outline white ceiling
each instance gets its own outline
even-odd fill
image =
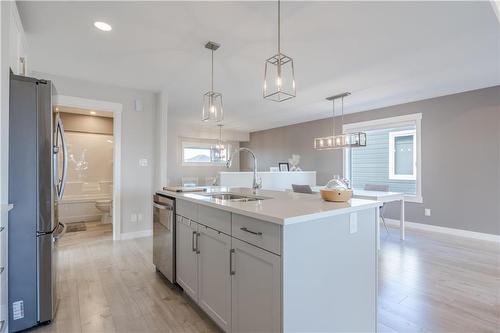
[[[297,87],[297,98],[281,103],[262,100],[263,61],[276,52],[276,4],[272,2],[18,2],[29,46],[29,66],[33,70],[117,85],[159,91],[165,88],[169,94],[169,111],[173,116],[196,123],[200,122],[202,94],[209,89],[209,70],[210,52],[203,47],[206,41],[212,40],[223,44],[215,55],[215,89],[223,93],[227,128],[252,131],[326,117],[331,114],[331,104],[325,101],[325,97],[346,91],[354,93],[345,102],[345,112],[356,112],[500,84],[500,27],[490,2],[298,2],[282,2],[282,52],[294,58]],[[109,22],[114,28],[108,34],[92,27],[95,20]]]

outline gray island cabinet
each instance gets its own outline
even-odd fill
[[[376,230],[378,202],[363,200],[340,205],[321,202],[318,197],[292,194],[269,193],[275,191],[260,191],[273,198],[256,202],[234,203],[206,199],[206,195],[177,194],[176,238],[176,260],[177,282],[191,299],[225,332],[375,332],[377,327],[377,253]],[[282,210],[287,195],[291,205],[303,205],[304,214],[297,218],[285,217],[275,212]],[[297,216],[295,212],[282,213]],[[310,215],[311,208],[318,212]]]

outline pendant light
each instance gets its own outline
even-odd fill
[[[206,43],[205,48],[211,50],[211,86],[209,91],[203,95],[202,121],[210,121],[221,122],[223,119],[223,113],[222,94],[214,91],[213,86],[214,79],[213,62],[214,51],[216,51],[220,46],[220,44],[210,41]]]
[[[335,130],[335,99],[341,99],[341,129],[342,131],[344,113],[343,108],[343,102],[344,98],[350,95],[349,91],[344,93],[326,98],[328,101],[332,101],[333,107],[333,134],[332,136],[317,138],[314,139],[314,148],[317,150],[326,150],[347,148],[366,147],[366,133],[362,132],[358,132],[336,135]]]
[[[290,99],[296,96],[293,59],[281,53],[281,36],[280,0],[278,0],[278,33],[277,54],[276,54],[265,61],[265,70],[263,92],[264,99],[280,102]]]
[[[225,125],[221,124],[216,125],[219,127],[219,137],[215,145],[214,149],[215,155],[217,160],[222,160],[224,156],[223,157],[223,153],[225,150],[225,145],[222,139],[222,127]]]

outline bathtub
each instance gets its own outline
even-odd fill
[[[95,206],[95,202],[98,200],[112,200],[112,181],[90,182],[71,181],[65,184],[65,191],[63,197],[58,206],[59,208],[59,217],[61,222],[68,223],[90,221],[96,221],[101,219],[102,213]]]

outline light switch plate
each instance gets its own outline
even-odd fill
[[[431,216],[431,209],[427,208],[425,208],[424,213],[425,216]]]
[[[350,214],[350,234],[358,233],[356,232],[358,231],[357,216],[358,216],[356,212]]]

